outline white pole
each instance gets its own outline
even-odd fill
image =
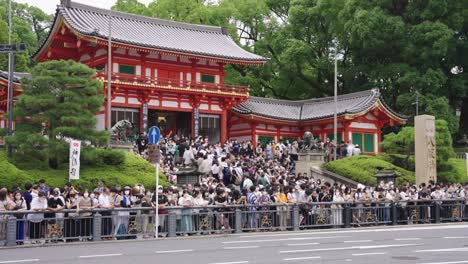
[[[159,181],[159,167],[160,159],[158,156],[156,167],[156,206],[155,229],[156,227],[155,234],[155,238],[158,239],[159,233],[158,226],[159,228],[159,195],[158,191]]]
[[[334,145],[335,145],[333,154],[335,159],[336,159],[337,155],[336,151],[337,151],[337,127],[337,113],[338,109],[337,102],[337,59],[336,54],[335,52],[334,65],[334,102],[335,106],[334,115]]]
[[[112,46],[111,48],[112,42],[111,38],[112,30],[112,13],[111,15],[112,10],[110,8],[109,10],[109,22],[108,35],[109,33],[108,40],[108,55],[107,72],[108,76],[107,85],[107,130],[110,131],[111,129],[111,99],[112,101],[111,94],[111,85],[112,63]],[[110,139],[109,137],[108,146],[109,148],[110,146]]]
[[[8,124],[7,135],[12,137],[13,133],[13,105],[14,89],[13,85],[14,71],[14,54],[11,50],[8,54],[8,87],[7,102]],[[7,3],[9,4],[8,15],[8,43],[11,49],[11,37],[12,27],[11,0]],[[9,143],[7,151],[9,158],[12,154],[12,145]]]

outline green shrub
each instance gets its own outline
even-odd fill
[[[383,153],[376,155],[376,157],[382,160],[386,161],[409,171],[415,171],[415,157],[412,155],[394,154]]]
[[[155,184],[155,170],[154,166],[145,160],[130,153],[115,151],[119,153],[114,156],[119,159],[122,155],[123,159],[122,164],[116,165],[110,165],[102,163],[95,165],[86,164],[82,163],[80,170],[80,179],[71,182],[74,186],[81,190],[85,188],[90,189],[94,189],[100,180],[105,182],[106,186],[133,186],[139,182],[148,188],[154,188]],[[63,187],[68,181],[68,164],[62,164],[56,169],[50,169],[47,165],[47,161],[43,161],[24,158],[20,159],[16,158],[11,160],[13,163],[8,160],[4,152],[0,150],[0,184],[10,187],[17,183],[23,186],[25,182],[36,183],[41,179],[45,179],[49,187]],[[168,186],[166,176],[160,173],[160,184],[164,186]],[[113,156],[108,153],[113,151],[107,151],[105,155],[109,159]],[[96,155],[91,153],[87,159],[94,155]],[[107,162],[115,162],[113,159]]]
[[[16,183],[22,188],[24,188],[24,184],[33,181],[33,177],[26,172],[19,169],[17,167],[10,163],[5,152],[0,150],[0,185],[3,185],[11,189]]]
[[[125,158],[125,153],[122,151],[113,150],[105,149],[97,149],[97,153],[99,158],[101,159],[104,164],[111,165],[119,165],[123,163],[124,163],[126,156]]]
[[[458,159],[452,158],[443,164],[443,166],[444,170],[437,173],[438,175],[438,182],[464,183],[468,182],[468,178],[466,168],[466,161],[462,159]]]
[[[386,161],[373,156],[368,156],[362,155],[360,156],[354,156],[323,164],[322,167],[327,170],[331,171],[340,175],[346,177],[363,184],[375,184],[377,183],[375,175],[378,171],[383,169],[388,170],[395,170],[398,176],[396,182],[397,184],[412,183],[416,182],[414,172],[409,171],[394,165]]]

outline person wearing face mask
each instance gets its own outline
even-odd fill
[[[157,192],[158,190],[158,205],[159,209],[158,214],[158,225],[159,223],[158,230],[160,234],[160,235],[167,230],[165,223],[166,218],[165,215],[167,214],[167,210],[165,208],[170,205],[169,204],[168,196],[166,195],[167,191],[163,191],[163,187],[159,186]],[[156,208],[156,195],[153,195],[152,200],[151,198],[153,208]]]
[[[27,211],[27,204],[21,192],[19,191],[15,191],[13,195],[12,207],[11,210],[18,211],[20,212]],[[24,236],[24,214],[22,213],[18,213],[13,215],[19,220],[16,223],[16,240],[18,245],[22,245],[23,244]]]
[[[79,228],[78,221],[79,223],[78,215],[79,217],[79,212],[78,193],[74,190],[73,190],[69,192],[69,197],[66,201],[66,208],[72,210],[76,210],[76,212],[70,212],[65,214],[64,229],[65,238],[67,242],[75,241],[77,240],[80,233],[78,229]]]
[[[181,212],[182,217],[181,218],[181,231],[184,232],[184,236],[188,236],[193,230],[193,226],[192,217],[193,213],[191,208],[193,205],[193,197],[189,195],[189,194],[187,190],[183,190],[181,196],[178,201],[180,206],[184,206]]]
[[[332,209],[332,224],[336,227],[342,226],[342,222],[343,216],[342,217],[343,207],[344,199],[340,190],[339,191],[338,189],[334,191],[333,199],[334,205],[333,203],[331,207]]]
[[[209,223],[208,218],[208,211],[205,209],[194,209],[193,211],[195,214],[194,221],[195,227],[199,232],[205,230],[200,230],[198,229],[201,228],[200,222],[205,219],[207,223]],[[197,189],[194,193],[194,197],[193,204],[195,207],[205,207],[208,205],[208,201],[204,199],[202,193],[198,190]]]
[[[128,238],[127,236],[129,223],[130,219],[130,212],[128,211],[119,211],[117,215],[118,215],[118,219],[117,221],[115,233],[116,233],[117,239],[123,239]],[[132,205],[131,196],[130,192],[131,188],[129,186],[125,186],[124,188],[123,195],[119,198],[115,199],[120,201],[119,206],[121,208],[130,208]]]
[[[90,240],[91,240],[93,220],[92,217],[93,213],[91,212],[80,212],[80,223],[79,221],[80,229],[80,235],[83,239]],[[82,210],[90,210],[94,209],[96,204],[94,202],[91,198],[88,190],[84,190],[81,194],[82,197],[79,202],[79,208]]]
[[[46,233],[42,231],[44,231],[46,227],[44,220],[44,213],[36,213],[32,214],[28,214],[27,217],[29,224],[29,237],[34,243],[38,243],[41,236]],[[46,196],[44,192],[39,192],[37,197],[33,199],[31,203],[31,207],[30,211],[37,212],[45,212],[48,207]]]

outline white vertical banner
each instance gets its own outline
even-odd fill
[[[81,141],[76,140],[72,140],[70,143],[70,150],[69,171],[69,180],[77,180],[79,179],[80,167],[80,157]]]

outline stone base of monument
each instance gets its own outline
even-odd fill
[[[303,153],[298,153],[298,160],[296,163],[296,173],[306,173],[309,177],[311,174],[311,168],[314,167],[320,167],[324,162],[324,157],[323,153],[319,152],[301,152]]]
[[[126,151],[124,152],[129,152],[133,153],[133,149],[134,149],[132,145],[124,144],[126,145],[122,144],[111,144],[111,148],[115,150]]]

